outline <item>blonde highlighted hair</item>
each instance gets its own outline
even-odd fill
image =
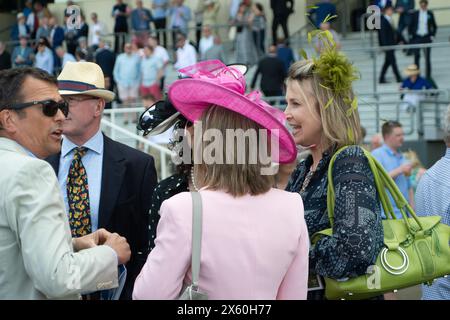
[[[315,65],[312,59],[296,61],[289,69],[288,76],[286,81],[288,85],[296,83],[300,91],[305,94],[304,90],[305,86],[303,84],[307,81],[310,83],[312,92],[309,93],[315,98],[316,102],[315,106],[308,106],[313,109],[314,113],[319,115],[322,124],[324,144],[328,147],[333,146],[337,149],[344,146],[358,144],[362,141],[362,132],[358,110],[350,111],[352,102],[355,97],[352,87],[350,87],[337,95],[333,90],[322,85],[323,81],[315,71]]]

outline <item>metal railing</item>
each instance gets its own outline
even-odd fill
[[[362,125],[367,129],[368,133],[376,133],[380,131],[382,123],[387,120],[396,120],[400,122],[404,125],[405,133],[411,139],[427,139],[424,135],[425,130],[425,126],[439,130],[442,128],[441,120],[442,116],[442,106],[447,106],[450,102],[450,95],[449,90],[441,89],[431,89],[429,90],[406,90],[386,92],[380,92],[376,95],[371,92],[355,92],[358,98],[359,110]],[[264,98],[266,102],[284,111],[286,107],[286,103],[284,95],[277,97]],[[416,106],[409,102],[401,99],[400,96],[408,93],[421,95],[425,98]],[[380,100],[381,96],[386,99]],[[370,102],[369,99],[376,99]]]
[[[401,45],[383,46],[374,46],[366,48],[362,47],[350,48],[345,48],[344,52],[355,52],[359,51],[368,52],[372,61],[372,84],[373,92],[376,93],[378,92],[378,83],[377,60],[377,53],[392,50],[397,51],[395,50],[400,50],[419,49],[419,50],[427,48],[450,48],[450,42],[440,42],[438,43],[416,44]]]
[[[429,140],[439,139],[439,136],[442,131],[442,117],[449,103],[449,92],[445,90],[423,90],[421,91],[412,91],[411,92],[428,96],[416,106],[400,99],[400,94],[406,93],[411,91],[385,92],[379,94],[390,98],[385,100],[367,101],[362,98],[373,98],[373,93],[369,92],[362,92],[356,94],[359,98],[359,111],[362,124],[366,129],[368,135],[380,132],[382,122],[386,120],[396,120],[402,123],[405,131],[405,135],[410,139]],[[168,178],[172,152],[168,149],[151,141],[123,127],[123,117],[120,115],[131,114],[135,115],[140,113],[145,109],[142,105],[139,107],[125,107],[109,109],[105,110],[102,122],[103,127],[108,128],[110,137],[115,140],[119,140],[125,136],[133,141],[135,145],[142,144],[141,150],[145,152],[159,152],[160,158],[159,175],[160,179]],[[285,110],[286,104],[284,96],[265,98],[266,101],[281,110]],[[397,100],[394,96],[398,96]]]

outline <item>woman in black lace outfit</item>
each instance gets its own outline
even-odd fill
[[[160,134],[172,128],[174,131],[174,136],[169,145],[169,149],[176,153],[177,160],[183,160],[182,148],[183,136],[178,134],[179,130],[185,129],[189,131],[193,124],[177,112],[168,99],[156,103],[142,114],[137,128],[144,131],[144,136],[149,134],[154,135]],[[149,213],[149,253],[155,246],[156,231],[160,216],[159,212],[162,202],[179,193],[191,190],[192,186],[190,179],[192,164],[185,164],[181,162],[176,167],[176,173],[169,177],[159,182],[155,188],[152,197],[152,204]]]
[[[310,237],[317,232],[331,227],[327,211],[327,175],[330,159],[337,150],[344,146],[352,145],[337,156],[332,173],[335,191],[335,202],[333,235],[324,237],[310,248],[310,284],[323,277],[342,279],[365,274],[369,266],[374,264],[383,244],[383,231],[378,196],[375,186],[374,177],[361,147],[354,145],[360,141],[361,130],[358,112],[352,103],[354,96],[351,86],[352,77],[342,78],[350,84],[334,85],[326,75],[335,76],[332,71],[343,68],[331,64],[319,65],[320,61],[305,60],[299,61],[291,66],[288,77],[286,99],[288,104],[285,112],[288,122],[293,129],[294,139],[297,145],[309,148],[310,154],[307,158],[301,161],[292,174],[286,190],[300,193],[304,202],[305,216]],[[309,290],[308,299],[324,299],[324,290]],[[353,70],[349,62],[345,59],[340,61],[349,71]]]

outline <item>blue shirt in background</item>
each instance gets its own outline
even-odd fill
[[[420,180],[417,189],[415,197],[416,203],[416,213],[420,216],[427,216],[438,215],[442,217],[441,222],[450,226],[450,148],[447,148],[445,156],[438,161],[428,170],[425,173]],[[437,279],[431,286],[422,285],[423,300],[450,300],[450,277]]]
[[[153,15],[154,19],[162,19],[166,18],[167,14],[167,12],[168,0],[153,0],[152,3],[157,6],[153,11]]]
[[[161,59],[160,58],[153,55],[147,58],[143,57],[140,65],[141,81],[141,85],[148,87],[156,83],[157,79],[158,71],[163,67],[163,63]]]
[[[188,23],[191,19],[191,9],[188,7],[184,5],[180,6],[174,6],[170,7],[168,12],[170,17],[169,28],[178,28],[185,34],[187,34],[187,31]]]
[[[132,11],[131,15],[132,29],[138,31],[146,31],[150,30],[150,23],[153,19],[151,12],[147,9],[145,8],[139,9],[137,8]]]
[[[430,83],[425,79],[422,77],[418,76],[418,77],[415,82],[413,82],[408,78],[404,80],[401,86],[401,88],[403,88],[411,90],[415,90],[432,89],[432,87]]]
[[[372,151],[372,155],[376,158],[388,173],[393,170],[408,162],[407,161],[401,152],[394,153],[386,144],[382,144],[384,145]],[[401,174],[394,179],[394,180],[399,189],[407,201],[409,202],[409,190],[411,186],[410,180],[403,174]],[[402,218],[401,213],[390,194],[389,195],[390,200],[393,206],[394,212],[397,218]],[[386,217],[384,212],[382,212],[384,218]]]
[[[115,78],[116,83],[124,87],[137,86],[139,85],[140,75],[140,57],[136,54],[130,54],[122,53],[117,57],[113,72],[114,80]]]

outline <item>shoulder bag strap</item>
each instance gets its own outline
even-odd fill
[[[371,170],[374,176],[375,184],[377,190],[379,195],[381,204],[388,218],[396,219],[393,209],[392,205],[387,195],[386,188],[390,187],[385,185],[385,180],[380,175],[380,169],[376,165],[376,161],[371,154],[367,151],[363,149]],[[327,200],[327,206],[328,214],[331,226],[333,227],[334,221],[334,213],[335,195],[334,190],[333,175],[332,175],[334,163],[338,155],[347,148],[350,146],[344,146],[337,151],[333,156],[330,162],[327,175],[328,177]],[[381,172],[385,170],[381,168]]]
[[[202,230],[202,201],[201,196],[199,192],[191,192],[193,206],[192,227],[192,255],[191,259],[192,279],[192,284],[194,287],[198,287],[199,276],[200,268],[201,246]]]

